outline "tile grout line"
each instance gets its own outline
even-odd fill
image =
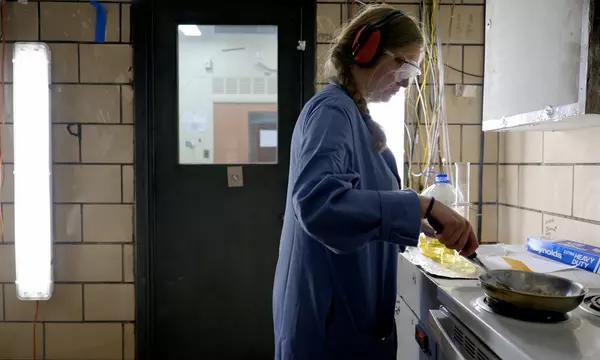
[[[124,284],[125,282],[125,266],[124,261],[125,263],[124,256],[124,244],[121,244],[121,262],[122,268],[121,266],[122,271],[122,275],[121,279]]]
[[[42,359],[46,359],[47,355],[46,354],[46,321],[42,322]]]
[[[463,154],[463,141],[464,131],[464,127],[463,125],[459,125],[459,134],[460,138],[459,153],[460,161],[463,162],[464,155]]]
[[[83,128],[82,124],[77,124],[78,132],[78,145],[79,155],[79,159],[78,163],[83,163],[82,152],[82,132]]]
[[[56,121],[51,124],[54,125],[84,125],[105,126],[114,126],[121,125],[120,123],[116,122],[64,122]],[[135,125],[131,123],[124,123],[123,126],[129,126],[133,127]],[[15,123],[9,122],[11,123],[6,123],[6,125],[12,125]],[[6,161],[5,161],[5,163],[11,163]]]
[[[530,208],[518,205],[509,204],[505,203],[501,203],[498,205],[502,206],[533,212],[549,216],[558,217],[570,220],[576,221],[593,225],[600,225],[600,221],[596,220],[589,219],[558,213],[546,211],[539,209]]]
[[[125,324],[123,323],[121,323],[121,335],[122,339],[121,344],[121,355],[123,360],[125,359],[125,348],[124,350],[125,344],[125,338],[124,340],[125,334],[125,330],[124,328]]]
[[[539,230],[541,231],[538,233],[542,234],[542,237],[544,234],[544,218],[546,217],[546,213],[543,209],[541,212],[541,222],[540,224],[541,228]]]
[[[542,159],[541,160],[541,164],[545,165],[545,158],[544,154],[545,146],[545,132],[542,132],[542,150],[541,155]]]
[[[116,80],[115,82],[97,81],[82,81],[78,82],[68,81],[61,81],[53,82],[52,85],[66,85],[73,86],[77,85],[100,86],[107,86],[105,87],[111,86],[115,87],[121,85],[129,85],[133,84],[129,82],[124,82]],[[10,81],[5,81],[4,83],[8,85],[12,84],[14,82]],[[102,123],[106,123],[108,122],[104,122]]]
[[[85,284],[81,283],[82,299],[82,322],[85,322],[85,293],[84,288],[85,290]]]
[[[68,161],[62,162],[56,162],[56,161],[51,164],[54,165],[61,165],[65,166],[67,165],[71,165],[78,166],[76,165],[89,166],[111,166],[128,165],[133,166],[134,164],[133,162],[129,163],[127,162],[123,163],[109,162],[66,162]],[[14,165],[14,162],[5,162],[2,164],[7,165]]]
[[[123,42],[122,29],[123,22],[122,19],[122,3],[118,3],[119,13],[118,11],[118,16],[119,34],[119,42]]]
[[[571,216],[574,216],[574,206],[575,200],[574,196],[575,182],[575,165],[573,165],[572,168],[572,191],[571,196],[572,194],[571,203]]]
[[[498,198],[496,202],[496,241],[500,242],[500,196],[498,196]],[[496,158],[496,168],[498,169],[498,173],[500,173],[500,134],[498,134],[496,142],[496,151],[497,149]],[[518,167],[517,169],[517,191],[519,190],[518,183],[519,178]],[[483,122],[482,125],[483,127]],[[517,195],[518,197],[518,192]]]
[[[123,121],[123,85],[119,85],[119,116],[120,120],[119,123],[121,124],[125,123]]]
[[[124,202],[124,190],[123,181],[124,183],[123,174],[123,169],[124,165],[122,163],[120,166],[120,180],[121,204],[125,203]]]
[[[521,191],[520,176],[522,169],[520,165],[517,165],[517,180],[516,178],[517,186],[517,195],[516,202],[517,204],[520,203],[521,195]]]
[[[81,239],[79,243],[84,243],[84,219],[83,208],[84,204],[82,203],[78,205],[80,205],[80,237]]]
[[[500,142],[498,134],[496,134],[496,159],[497,179],[496,190],[497,194],[496,203],[496,214],[495,218],[496,222],[496,240],[498,243],[499,239],[499,227],[500,229],[499,220],[499,213],[500,193],[500,180],[499,151],[499,142]]]
[[[465,83],[465,76],[464,72],[466,71],[465,68],[464,64],[465,62],[465,55],[464,46],[461,45],[461,68],[462,72],[460,73],[461,75],[461,82],[464,87]]]
[[[77,43],[77,66],[78,76],[77,83],[81,83],[81,50],[80,43]]]

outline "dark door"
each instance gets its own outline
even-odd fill
[[[137,268],[137,358],[169,359],[273,359],[273,337],[271,296],[286,194],[290,140],[294,124],[304,102],[312,93],[314,53],[309,45],[303,52],[300,39],[312,44],[314,28],[314,4],[303,5],[300,1],[227,1],[219,2],[170,0],[134,5],[134,28],[136,79],[136,146],[138,263]]]

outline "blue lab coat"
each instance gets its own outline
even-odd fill
[[[388,149],[380,154],[375,149],[365,119],[347,93],[337,85],[329,84],[306,104],[297,121],[292,138],[287,202],[273,290],[273,306],[275,341],[275,360],[362,359],[395,359],[397,345],[394,318],[398,251],[405,245],[416,245],[420,228],[419,204],[417,195],[411,191],[399,191],[399,178],[392,153]]]

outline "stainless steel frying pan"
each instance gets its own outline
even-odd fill
[[[583,285],[561,277],[546,274],[516,270],[488,270],[475,254],[468,257],[486,272],[478,276],[485,294],[493,300],[508,304],[520,310],[530,310],[543,312],[566,313],[576,308],[583,300],[587,292]]]
[[[510,304],[520,309],[548,312],[565,313],[575,309],[583,300],[587,292],[583,285],[560,277],[546,274],[513,270],[492,270],[480,275],[479,279],[486,295],[495,300]]]

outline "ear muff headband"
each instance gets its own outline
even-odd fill
[[[374,64],[381,53],[382,35],[380,29],[394,19],[401,16],[405,16],[403,12],[399,11],[393,11],[380,20],[374,23],[365,25],[358,31],[352,46],[352,56],[356,64],[363,67],[368,67]]]

